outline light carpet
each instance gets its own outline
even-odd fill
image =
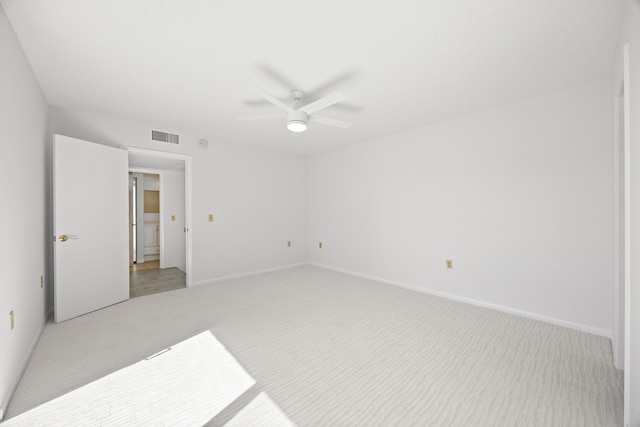
[[[7,427],[24,425],[37,426],[64,426],[70,424],[78,424],[90,426],[113,425],[153,425],[194,426],[205,424],[256,383],[213,336],[207,331],[174,345],[133,365],[124,368],[10,419],[6,423]]]
[[[274,425],[323,426],[375,426],[406,425],[441,426],[622,426],[623,377],[613,366],[609,339],[517,316],[465,304],[306,265],[287,270],[137,298],[57,325],[48,324],[7,411],[10,418],[134,364],[150,355],[209,330],[256,383],[209,420],[209,425],[267,425],[272,423],[245,421],[257,416],[270,417]],[[89,409],[64,414],[68,424],[83,425]],[[214,356],[202,363],[218,364]],[[195,406],[207,404],[193,400]]]

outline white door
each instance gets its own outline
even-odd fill
[[[54,250],[54,320],[59,322],[129,299],[128,232],[128,156],[127,151],[59,135],[54,135],[53,166],[53,228],[55,237]]]

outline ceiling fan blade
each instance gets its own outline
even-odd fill
[[[254,116],[244,117],[237,118],[238,121],[250,121],[267,119],[276,118],[281,118],[285,117],[285,114],[279,113],[275,114],[270,114]]]
[[[339,110],[347,112],[359,112],[363,110],[363,107],[359,105],[348,103],[338,103],[340,104],[335,104],[332,106],[332,110],[335,111],[339,111]]]
[[[299,86],[295,84],[282,73],[273,68],[268,64],[264,63],[261,63],[257,65],[263,73],[267,75],[273,80],[280,84],[285,90],[290,90]]]
[[[338,127],[343,128],[349,128],[353,125],[350,123],[339,120],[321,116],[314,115],[309,117],[311,121],[324,124]]]
[[[269,94],[261,90],[261,89],[254,88],[251,90],[253,90],[265,99],[273,104],[277,106],[286,112],[290,112],[294,110],[292,108],[283,102]]]
[[[299,110],[304,112],[308,114],[311,114],[315,112],[347,99],[346,95],[341,92],[336,92],[320,99],[310,103],[299,109]]]
[[[328,80],[310,89],[305,91],[305,94],[310,97],[312,97],[316,94],[330,92],[328,91],[332,89],[338,87],[344,87],[346,83],[350,82],[355,76],[355,71],[350,71],[339,74]]]

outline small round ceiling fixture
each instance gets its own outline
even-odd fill
[[[202,149],[207,149],[209,144],[207,140],[205,139],[201,139],[198,143],[199,147]]]

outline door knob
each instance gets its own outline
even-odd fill
[[[66,242],[69,239],[78,239],[78,236],[72,235],[61,235],[57,238],[62,242]]]

